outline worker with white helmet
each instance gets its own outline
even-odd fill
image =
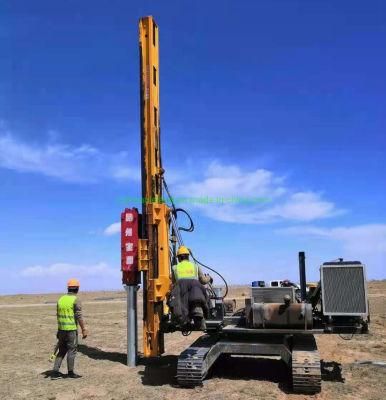
[[[74,366],[78,342],[78,324],[82,331],[82,337],[86,338],[88,334],[82,315],[82,309],[80,301],[77,297],[80,285],[79,281],[76,279],[70,279],[67,284],[68,293],[60,297],[57,303],[57,314],[58,330],[57,334],[58,342],[58,353],[55,359],[54,367],[52,372],[51,379],[58,379],[62,377],[59,371],[62,361],[67,354],[67,358],[68,378],[78,378],[82,377],[74,372]]]

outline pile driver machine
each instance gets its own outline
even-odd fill
[[[320,283],[311,293],[306,294],[305,255],[299,252],[300,292],[298,297],[295,287],[251,287],[251,292],[242,309],[237,310],[224,300],[223,289],[208,288],[209,310],[205,332],[178,357],[177,378],[179,385],[190,387],[200,385],[211,367],[221,354],[244,356],[279,356],[289,367],[292,372],[292,387],[295,392],[316,393],[321,389],[321,365],[314,334],[359,334],[368,332],[369,314],[364,264],[357,261],[346,261],[326,262],[320,268]],[[176,261],[176,247],[183,244],[181,230],[192,231],[193,223],[190,228],[179,228],[177,221],[178,212],[185,212],[175,207],[165,180],[161,154],[159,84],[159,33],[157,25],[152,17],[144,17],[139,21],[141,140],[142,210],[127,208],[121,213],[121,270],[128,297],[128,365],[135,365],[137,358],[137,287],[142,282],[143,294],[143,357],[158,357],[164,353],[164,334],[179,331],[186,335],[186,328],[175,323],[167,304],[172,285],[171,276],[171,267]],[[164,193],[170,198],[164,202]],[[193,257],[194,261],[203,265]]]

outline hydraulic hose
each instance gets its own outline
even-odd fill
[[[192,232],[194,231],[194,225],[193,221],[191,217],[187,211],[181,208],[177,208],[175,209],[176,217],[178,212],[182,212],[183,213],[188,217],[190,225],[188,228],[181,227],[177,228],[181,231]]]
[[[173,229],[176,235],[177,240],[180,246],[183,244],[183,240],[180,231],[193,232],[194,230],[194,225],[193,220],[190,215],[187,211],[181,208],[176,208],[165,179],[164,180],[164,176],[162,179],[164,187],[169,199],[171,206],[172,210],[171,221]],[[212,286],[210,286],[210,290],[214,296],[213,298],[217,300],[223,300],[227,295],[229,290],[227,282],[223,276],[219,272],[212,268],[206,265],[201,262],[196,258],[194,256],[191,250],[189,249],[190,254],[193,260],[202,267],[207,269],[219,276],[225,285],[225,294],[219,297],[215,296]],[[177,212],[183,212],[188,218],[191,225],[187,228],[179,227],[177,221]]]
[[[227,296],[229,289],[228,290],[228,285],[225,279],[219,272],[212,268],[204,264],[194,257],[194,256],[191,250],[189,250],[192,258],[196,263],[205,268],[213,272],[221,278],[225,285],[225,293],[224,295],[219,297],[215,297],[215,299],[219,299],[217,300],[223,299]]]

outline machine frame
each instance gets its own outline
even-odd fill
[[[141,214],[135,209],[126,209],[122,214],[122,280],[128,292],[128,365],[135,365],[137,358],[137,322],[136,291],[142,274],[143,296],[143,357],[158,357],[164,353],[164,333],[180,331],[186,334],[190,328],[176,324],[166,303],[171,289],[171,266],[174,261],[177,241],[181,246],[182,241],[176,219],[177,213],[173,203],[169,208],[163,198],[163,187],[169,195],[164,176],[161,154],[159,67],[159,32],[157,24],[150,15],[139,20],[140,84],[142,207]],[[206,320],[206,332],[179,356],[177,368],[177,381],[182,386],[199,386],[214,363],[221,354],[263,356],[278,356],[292,369],[292,383],[294,392],[317,393],[321,387],[320,359],[314,334],[331,333],[366,333],[368,328],[368,313],[332,316],[323,315],[320,305],[324,293],[323,280],[319,285],[310,299],[306,298],[305,254],[299,252],[300,297],[296,301],[294,296],[284,296],[283,300],[274,302],[263,296],[257,303],[251,295],[244,310],[238,313],[228,309],[218,291],[211,289],[210,294],[210,317]],[[365,294],[367,301],[367,288]]]

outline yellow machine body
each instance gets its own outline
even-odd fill
[[[142,185],[142,228],[141,239],[139,243],[139,269],[143,274],[143,288],[144,292],[143,303],[144,307],[143,328],[143,355],[147,357],[160,356],[164,351],[164,339],[159,327],[164,314],[165,300],[171,285],[169,247],[169,208],[162,202],[162,181],[163,169],[161,163],[160,134],[159,77],[159,52],[158,27],[153,18],[149,16],[140,19],[139,26],[139,43],[140,57],[141,127]]]

